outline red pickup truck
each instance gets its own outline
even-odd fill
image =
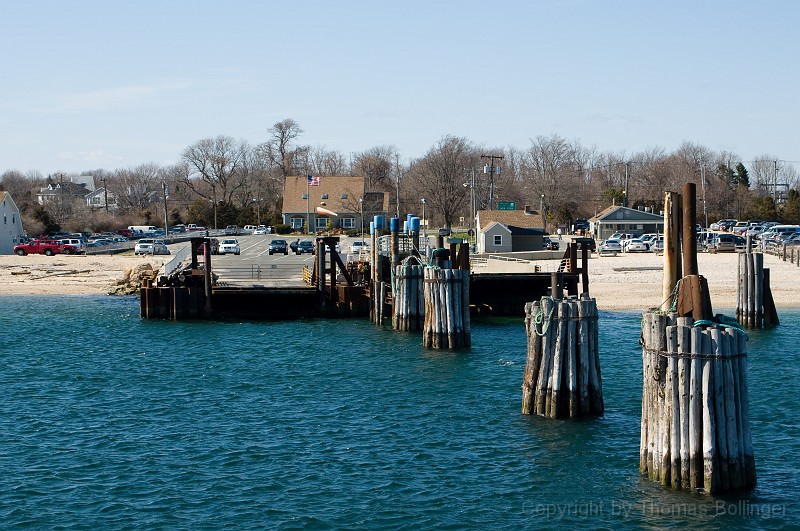
[[[13,248],[13,252],[20,256],[24,256],[28,254],[42,254],[50,256],[64,252],[64,246],[58,240],[32,240],[18,245]]]

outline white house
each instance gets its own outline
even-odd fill
[[[19,209],[8,192],[4,191],[0,191],[0,254],[13,254],[13,247],[19,243],[24,234]]]

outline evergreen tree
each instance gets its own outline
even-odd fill
[[[736,170],[735,177],[737,185],[749,188],[750,184],[748,171],[744,165],[741,162],[736,165]]]

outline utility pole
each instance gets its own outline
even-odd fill
[[[162,181],[163,194],[164,204],[164,222],[165,238],[168,237],[169,232],[168,227],[167,199],[167,188],[166,181]]]
[[[629,172],[629,162],[624,162],[625,168],[625,186],[623,198],[624,199],[623,204],[624,207],[627,207],[628,199],[628,194]]]
[[[773,201],[776,206],[777,204],[777,192],[778,170],[778,161],[774,159],[774,176],[773,197]]]
[[[107,184],[107,178],[102,176],[101,181],[103,182],[104,194],[104,199],[105,209],[108,214],[109,211],[108,203]]]
[[[489,173],[490,177],[489,190],[489,210],[494,210],[494,184],[495,164],[495,160],[501,160],[505,157],[492,154],[490,155],[483,155],[483,154],[479,157],[482,159],[486,158],[490,159],[490,166],[484,166],[484,173]],[[498,165],[496,173],[500,174],[500,168]]]

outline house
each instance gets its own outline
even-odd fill
[[[118,207],[115,194],[111,191],[103,187],[101,187],[91,192],[85,196],[86,205],[92,208],[99,209],[107,208],[108,209],[115,209]]]
[[[329,228],[348,230],[364,227],[365,231],[369,229],[369,221],[376,215],[388,216],[388,195],[384,192],[364,192],[364,180],[362,176],[286,176],[284,183],[282,216],[283,222],[294,230],[305,230],[307,219],[311,221],[310,226],[315,233]],[[335,216],[325,212],[334,212]]]
[[[644,210],[639,210],[618,205],[614,205],[607,208],[589,220],[591,233],[598,240],[606,239],[615,233],[643,234],[652,233],[663,233],[663,216]]]
[[[12,254],[14,246],[21,242],[24,235],[19,209],[13,200],[9,192],[4,191],[0,191],[0,254]]]
[[[63,201],[71,201],[77,198],[83,200],[90,191],[87,187],[85,183],[61,182],[54,182],[50,179],[48,184],[37,193],[37,202],[41,205]]]
[[[526,210],[481,210],[476,214],[477,232],[477,252],[482,253],[490,253],[540,250],[544,248],[544,236],[543,221],[540,213],[526,206]]]

